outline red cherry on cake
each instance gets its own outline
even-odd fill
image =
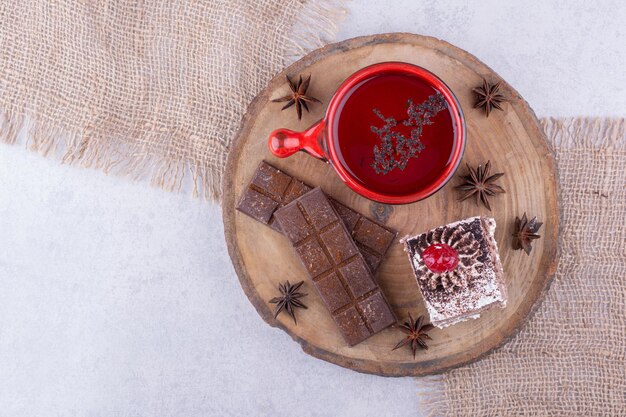
[[[457,266],[459,262],[458,252],[447,244],[437,243],[438,244],[433,244],[427,247],[422,254],[422,258],[426,266],[433,272],[438,274],[449,271],[454,270]]]

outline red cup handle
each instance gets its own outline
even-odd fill
[[[303,132],[297,132],[286,129],[277,129],[270,134],[268,141],[268,146],[273,155],[280,158],[286,158],[301,150],[303,150],[315,157],[322,160],[326,161],[326,155],[322,146],[324,125],[324,120],[321,120]]]

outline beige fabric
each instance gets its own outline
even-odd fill
[[[333,38],[342,0],[188,0],[172,1],[152,0],[86,1],[2,0],[0,4],[0,141],[14,143],[21,129],[30,129],[29,148],[45,154],[53,154],[67,162],[148,179],[170,191],[188,187],[210,197],[219,197],[220,179],[230,142],[249,103],[255,95],[286,63]]]
[[[442,375],[443,387],[435,385],[441,394],[429,400],[434,416],[626,416],[626,121],[602,119],[543,119],[542,123],[555,150],[559,166],[562,202],[561,259],[555,279],[543,302],[530,321],[516,337],[500,349],[480,362]]]

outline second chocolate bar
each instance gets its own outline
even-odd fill
[[[312,189],[310,186],[267,163],[263,161],[259,165],[237,205],[238,210],[278,231],[281,229],[275,220],[274,212]],[[343,221],[371,270],[375,272],[396,236],[396,232],[374,221],[333,199],[329,199],[331,203]]]
[[[290,240],[320,295],[338,326],[346,342],[352,346],[361,342],[372,335],[395,323],[396,319],[386,299],[340,217],[321,190],[316,188],[276,211],[274,215],[286,237]]]

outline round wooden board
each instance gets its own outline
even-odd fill
[[[503,92],[512,100],[504,105],[504,111],[494,111],[487,119],[480,109],[474,109],[472,88],[481,84],[483,77],[492,82],[501,80],[497,74],[470,54],[443,41],[418,35],[398,33],[357,38],[330,45],[313,52],[278,74],[250,105],[230,152],[223,187],[223,213],[226,239],[230,255],[244,291],[265,321],[286,331],[310,355],[357,371],[389,376],[427,375],[443,371],[476,360],[500,345],[515,333],[529,316],[556,270],[558,254],[558,193],[555,161],[542,130],[532,110],[513,88],[503,82]],[[409,349],[391,350],[404,334],[393,327],[382,331],[355,347],[348,347],[308,279],[305,271],[285,237],[234,209],[260,160],[265,160],[312,185],[321,187],[327,194],[362,213],[386,221],[387,225],[399,231],[399,235],[416,234],[453,221],[477,215],[492,215],[497,221],[496,239],[499,245],[509,296],[507,308],[487,311],[480,318],[433,331],[429,349],[420,351],[414,361]],[[454,187],[459,181],[456,177],[435,195],[423,201],[403,206],[382,206],[359,196],[342,183],[330,166],[303,153],[282,160],[274,158],[267,149],[266,140],[271,131],[279,127],[303,130],[322,117],[334,91],[347,76],[365,66],[382,61],[404,61],[425,67],[443,79],[457,95],[466,118],[468,138],[460,173],[464,171],[465,162],[475,165],[491,160],[495,170],[507,174],[499,181],[507,193],[493,199],[491,212],[471,201],[457,202],[458,195]],[[376,276],[398,317],[402,322],[410,310],[413,315],[427,314],[407,257],[400,244],[394,243]],[[299,122],[291,109],[280,112],[280,104],[269,102],[289,91],[284,77],[313,74],[310,93],[325,104],[312,106]],[[288,279],[292,282],[305,280],[308,310],[298,310],[298,326],[286,314],[273,319],[272,306],[266,302],[277,294],[277,284]],[[525,212],[544,222],[541,232],[542,238],[536,241],[531,256],[511,249],[511,234],[515,217]]]

